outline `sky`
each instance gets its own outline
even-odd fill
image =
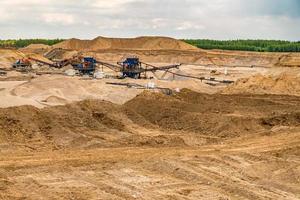
[[[98,36],[115,37],[132,37],[148,35],[155,36],[167,36],[182,39],[204,38],[209,39],[274,39],[300,41],[300,0],[0,0],[0,39],[35,38],[72,38],[91,39]]]

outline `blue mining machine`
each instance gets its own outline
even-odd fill
[[[74,69],[78,71],[80,75],[93,75],[96,69],[98,63],[99,65],[107,67],[116,72],[120,72],[122,74],[121,78],[127,78],[125,77],[131,78],[138,79],[142,77],[147,79],[147,72],[150,72],[155,73],[155,71],[164,71],[167,73],[169,69],[175,68],[179,68],[180,64],[166,66],[162,67],[158,67],[141,62],[138,57],[132,56],[126,58],[121,62],[116,63],[118,64],[112,64],[94,59],[93,57],[78,57],[77,59],[73,59],[71,62]]]
[[[97,61],[92,57],[84,57],[79,59],[81,60],[72,64],[73,67],[76,71],[77,69],[79,73],[83,75],[93,75],[96,69],[96,65]]]
[[[139,58],[135,57],[128,57],[122,62],[117,63],[123,68],[121,70],[122,74],[122,75],[125,79],[125,77],[134,78],[136,79],[141,78],[141,73],[144,72],[143,67],[142,69],[142,64],[139,60]]]
[[[122,78],[126,78],[126,77],[130,78],[139,79],[143,77],[143,78],[147,78],[147,72],[152,72],[154,75],[156,71],[163,71],[166,73],[170,71],[168,70],[175,68],[179,68],[180,64],[170,65],[161,67],[157,67],[146,63],[141,62],[138,57],[131,56],[126,58],[121,62],[118,62],[117,65],[104,62],[100,61],[97,61],[97,63],[103,66],[105,66],[109,68],[114,71],[119,72],[122,74]]]

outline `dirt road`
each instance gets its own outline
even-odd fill
[[[1,182],[2,198],[13,199],[23,198],[28,199],[165,199],[300,199],[300,162],[299,158],[300,146],[300,130],[284,130],[272,137],[256,135],[252,137],[229,141],[221,145],[209,145],[198,148],[189,147],[183,148],[118,148],[96,149],[85,151],[66,151],[31,153],[5,154],[0,156],[1,164]]]

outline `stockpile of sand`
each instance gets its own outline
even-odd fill
[[[26,56],[31,58],[36,59],[40,61],[42,61],[48,63],[53,64],[53,61],[50,60],[43,56],[39,54],[33,53],[30,53],[26,54]],[[32,61],[30,62],[34,62],[36,61]]]
[[[31,106],[23,106],[0,109],[0,144],[9,142],[26,143],[33,141],[39,141],[39,145],[52,146],[56,148],[81,147],[90,147],[94,145],[102,146],[119,145],[159,145],[166,144],[171,146],[177,144],[184,145],[182,139],[170,136],[176,132],[191,133],[215,137],[236,137],[244,134],[268,130],[279,125],[299,126],[300,114],[299,106],[295,102],[299,102],[299,98],[291,97],[284,98],[273,96],[269,100],[251,96],[222,95],[218,94],[211,95],[198,93],[186,89],[172,96],[151,92],[144,92],[123,105],[117,105],[106,101],[94,100],[87,100],[62,106],[49,107],[41,109]],[[153,135],[146,135],[145,130],[155,130],[165,134],[161,136]],[[48,101],[61,101],[61,98],[49,97]],[[294,102],[289,106],[282,106],[285,101]],[[280,111],[276,116],[273,110]]]
[[[72,77],[49,75],[45,75],[33,79],[29,82],[24,83],[12,89],[11,93],[15,96],[12,96],[16,98],[28,99],[33,100],[41,106],[46,105],[57,105],[63,104],[66,102],[70,102],[79,101],[87,99],[102,99],[116,103],[120,104],[126,101],[135,97],[139,93],[143,91],[139,90],[136,90],[128,88],[114,86],[105,84],[105,81],[91,80],[80,80],[80,77]]]
[[[174,96],[168,96],[158,93],[145,92],[139,95],[135,98],[127,102],[124,107],[143,117],[143,120],[134,117],[137,115],[128,115],[131,120],[143,127],[148,127],[149,124],[157,126],[163,130],[192,132],[209,136],[232,137],[255,130],[262,130],[264,129],[260,122],[260,120],[249,117],[231,116],[226,114],[235,112],[235,106],[229,106],[227,102],[238,102],[239,98],[202,94],[198,93],[185,89]]]
[[[30,57],[46,62],[51,63],[53,62],[43,56],[39,54],[30,52],[25,53],[18,50],[6,49],[0,49],[0,68],[11,68],[11,65],[17,60],[23,58]]]
[[[18,59],[22,59],[21,58],[25,57],[25,55],[19,51],[18,50],[6,49],[0,49],[0,68],[8,68],[12,66],[10,65]]]
[[[43,54],[49,50],[49,48],[52,48],[48,45],[42,44],[29,44],[31,45],[26,46],[28,47],[22,48],[19,50],[24,53],[28,53]]]
[[[53,59],[59,59],[57,60],[68,59],[73,58],[73,57],[78,55],[78,51],[74,50],[63,49],[59,48],[52,48],[50,49],[46,52],[44,54],[45,57],[52,60]]]
[[[112,38],[98,37],[92,40],[85,40],[73,39],[67,40],[53,46],[55,48],[71,49],[78,50],[91,50],[96,51],[94,50],[113,49],[124,49],[147,50],[196,50],[199,49],[182,41],[177,40],[172,38],[164,37],[149,37],[127,38]]]
[[[87,140],[80,135],[81,132],[96,131],[107,131],[113,129],[122,130],[124,127],[119,118],[111,116],[118,110],[119,107],[107,102],[97,101],[85,101],[60,107],[52,107],[43,109],[39,109],[32,106],[27,106],[13,107],[4,109],[0,109],[0,143],[7,142],[17,142],[26,143],[32,140],[38,140],[46,146],[52,145],[54,143],[59,146],[61,145],[66,146],[72,145],[72,142],[78,141],[87,142]]]
[[[239,80],[235,83],[222,91],[223,93],[230,94],[240,94],[244,93],[263,94],[275,94],[296,95],[300,95],[300,77],[296,75],[286,74],[288,73],[282,73],[282,74],[274,76],[264,76],[260,74],[255,75],[249,78],[244,78]]]
[[[22,48],[22,50],[29,49],[33,50],[36,49],[47,49],[51,48],[51,46],[43,44],[31,44],[26,47]]]
[[[49,45],[41,44],[31,44],[26,47],[22,49],[47,49],[51,47]]]
[[[138,131],[129,131],[130,127],[133,127],[135,122],[128,119],[127,114],[130,114],[136,120],[142,117],[129,110],[125,111],[121,106],[113,104],[109,102],[96,100],[86,100],[84,101],[70,104],[63,106],[50,107],[41,109],[36,108],[32,106],[23,106],[0,109],[0,145],[3,143],[10,143],[29,144],[30,146],[39,145],[38,149],[51,147],[58,148],[70,148],[95,147],[99,146],[103,147],[116,145],[117,146],[123,145],[127,147],[133,145],[141,145],[145,146],[162,145],[166,144],[173,145],[183,144],[182,140],[166,136],[147,136],[139,135]],[[39,141],[37,144],[33,141]]]
[[[283,56],[282,54],[278,60],[277,66],[290,67],[300,67],[300,53],[292,53],[284,55]]]

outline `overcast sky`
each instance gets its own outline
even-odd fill
[[[71,38],[75,37],[85,39],[93,38],[97,36],[120,37],[132,37],[144,35],[158,35],[169,36],[177,38],[198,38],[221,39],[239,39],[237,38],[300,40],[300,0],[0,0],[0,39],[15,38]]]

